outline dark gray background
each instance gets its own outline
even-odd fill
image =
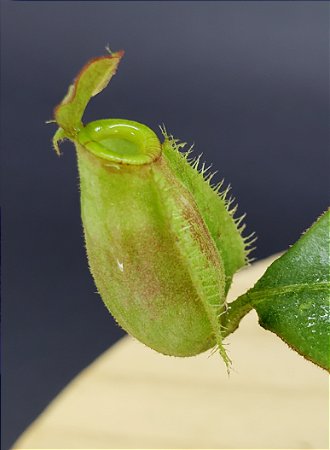
[[[7,448],[67,382],[123,334],[106,311],[95,290],[86,262],[80,219],[77,171],[73,147],[69,143],[62,146],[63,156],[59,159],[51,149],[51,138],[56,127],[43,123],[52,117],[52,108],[61,100],[74,76],[89,58],[103,54],[107,42],[113,50],[124,48],[126,53],[118,72],[106,91],[92,101],[85,116],[86,121],[110,117],[120,117],[140,121],[155,129],[163,122],[175,136],[192,143],[219,172],[218,180],[222,177],[232,184],[234,194],[239,200],[240,212],[247,212],[248,229],[258,234],[256,259],[289,247],[328,205],[329,144],[328,55],[328,2],[16,2],[2,1],[2,128],[3,172],[3,341],[3,449]]]

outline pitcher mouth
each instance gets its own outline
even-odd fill
[[[78,143],[99,158],[122,164],[137,165],[149,164],[158,158],[161,154],[161,145],[155,133],[148,127],[140,123],[123,119],[103,119],[91,122],[81,129],[77,136]]]

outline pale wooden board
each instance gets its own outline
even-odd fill
[[[71,382],[27,430],[15,445],[14,449],[132,448],[289,448],[293,449],[328,448],[329,421],[329,379],[327,373],[308,362],[291,350],[277,337],[259,327],[255,313],[250,313],[243,321],[239,329],[228,338],[228,349],[234,364],[234,372],[228,378],[224,365],[217,354],[211,356],[208,352],[193,358],[177,358],[161,356],[127,336],[106,352]],[[269,258],[237,274],[229,296],[234,299],[255,283],[273,259]]]

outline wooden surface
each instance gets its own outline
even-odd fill
[[[191,358],[163,357],[127,336],[102,355],[70,383],[21,437],[15,445],[14,449],[87,448],[214,448],[288,448],[293,449],[328,448],[328,433],[329,379],[327,373],[308,362],[291,350],[273,334],[262,329],[257,323],[256,315],[252,312],[243,320],[239,329],[227,339],[229,353],[234,365],[234,370],[228,378],[224,365],[217,354],[210,356],[210,352]],[[255,283],[272,259],[257,263],[236,275],[230,295],[233,299]]]

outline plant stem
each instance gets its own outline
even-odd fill
[[[223,338],[227,336],[233,332],[237,329],[242,318],[249,312],[253,309],[253,307],[250,302],[250,296],[246,293],[239,297],[234,301],[229,304],[227,310],[222,316],[222,330]]]

